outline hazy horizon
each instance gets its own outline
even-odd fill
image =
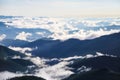
[[[90,0],[92,1],[88,0],[68,0],[70,1],[64,0],[59,0],[61,1],[55,0],[43,0],[45,1],[41,0],[1,0],[0,3],[0,15],[4,15],[21,16],[40,16],[57,17],[119,17],[120,15],[120,7],[119,3],[120,5],[120,0]]]

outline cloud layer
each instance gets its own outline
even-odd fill
[[[16,38],[14,39],[25,40],[26,41],[29,36],[33,36],[32,35],[31,33],[25,33],[24,31],[20,33],[16,36]]]
[[[87,39],[91,39],[102,36],[103,35],[108,35],[114,33],[120,32],[120,19],[118,18],[58,18],[40,17],[12,17],[14,18],[9,18],[1,19],[0,21],[5,23],[7,27],[6,28],[10,29],[14,28],[14,29],[18,30],[17,34],[15,33],[16,34],[15,39],[26,40],[34,39],[44,37],[56,39],[65,40],[71,38],[77,38],[83,40]]]
[[[15,73],[6,71],[2,72],[0,72],[0,80],[5,80],[9,78],[17,77],[18,76],[31,75],[41,77],[47,80],[61,80],[71,75],[72,74],[76,73],[72,71],[74,69],[69,67],[68,66],[68,65],[74,63],[74,60],[81,59],[93,58],[95,57],[104,56],[117,57],[112,55],[103,54],[99,52],[95,52],[97,53],[95,55],[89,54],[85,56],[75,56],[64,58],[56,59],[58,58],[54,59],[56,58],[50,59],[46,59],[38,57],[28,56],[23,58],[17,57],[19,56],[14,56],[13,59],[19,59],[17,58],[21,59],[28,60],[34,63],[36,65],[29,66],[27,67],[30,68],[34,67],[35,69],[33,72],[35,72],[30,74],[26,73],[17,72]],[[83,65],[83,66],[80,67],[76,70],[79,72],[84,72],[89,71],[93,68],[92,67],[88,67]],[[59,62],[53,65],[50,65],[46,63],[49,61],[57,61]],[[36,66],[38,67],[36,69],[35,66]]]

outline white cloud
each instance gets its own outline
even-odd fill
[[[27,53],[27,51],[31,51],[35,49],[27,47],[23,48],[19,47],[15,47],[9,46],[9,48],[15,51],[19,51],[19,52],[23,53],[28,56],[32,56],[31,53]]]
[[[1,21],[5,22],[6,25],[17,28],[32,29],[44,29],[49,31],[53,34],[48,35],[47,36],[45,32],[35,32],[37,36],[38,35],[39,35],[43,37],[51,37],[55,39],[59,39],[64,40],[71,38],[77,38],[81,40],[90,39],[91,39],[105,35],[108,35],[114,33],[120,32],[120,28],[116,27],[113,28],[110,26],[115,25],[120,26],[120,19],[118,18],[89,18],[91,19],[87,18],[51,18],[45,17],[41,18],[37,17],[31,18],[33,17],[22,17],[20,18],[4,19]],[[18,33],[20,34],[16,36],[16,39],[27,40],[27,36],[28,37],[32,35],[31,33],[20,32],[22,33]],[[97,28],[97,30],[95,30],[93,29]],[[69,33],[71,32],[73,31],[73,33]],[[9,23],[10,22],[12,23]],[[108,29],[110,30],[107,30]]]
[[[91,54],[88,54],[84,56],[75,56],[64,58],[60,58],[59,61],[68,61],[78,59],[91,58],[102,56],[106,56],[115,57],[117,57],[113,55],[103,54],[99,52],[95,52],[97,53],[95,55]],[[57,60],[57,59],[56,58],[56,60]]]
[[[82,56],[73,56],[73,57],[61,58],[60,61],[63,60],[63,61],[67,61],[77,59],[82,59],[84,57]]]
[[[70,70],[72,69],[66,66],[72,62],[64,61],[62,61],[54,65],[49,65],[45,63],[50,60],[48,59],[46,59],[38,57],[26,57],[22,59],[29,60],[35,64],[35,65],[39,68],[35,69],[35,73],[32,74],[32,75],[40,77],[42,77],[47,80],[60,80],[69,76],[74,73],[71,71]],[[54,60],[56,60],[55,58]],[[32,67],[31,65],[30,67]]]
[[[15,47],[9,46],[10,49],[21,52],[21,53],[25,53],[27,51],[32,51],[34,49],[27,47],[23,48],[19,47]]]
[[[40,68],[43,67],[48,66],[44,63],[46,63],[46,59],[38,57],[26,57],[22,59],[29,60],[34,63],[34,64]]]
[[[16,39],[18,39],[27,41],[27,39],[30,35],[31,36],[33,35],[30,33],[25,33],[24,31],[20,33],[16,36],[15,40]]]
[[[69,62],[61,62],[53,66],[44,67],[44,68],[36,70],[36,72],[35,76],[40,76],[46,79],[47,80],[60,80],[65,78],[71,75],[72,74],[74,73],[71,71],[70,72],[70,68],[66,66],[67,64],[68,66]]]
[[[52,35],[50,36],[53,37],[55,39],[65,40],[71,38],[76,38],[81,40],[92,39],[105,35],[107,35],[120,32],[120,30],[110,30],[108,31],[106,30],[101,29],[96,31],[92,30],[87,30],[89,31],[83,30],[79,30],[79,31],[72,34],[70,34],[66,32],[59,33],[55,33]]]
[[[36,34],[40,35],[42,37],[46,37],[46,32],[36,32]]]
[[[95,53],[99,56],[103,56],[105,55],[99,52],[97,52]]]
[[[0,36],[0,41],[1,41],[7,37],[5,36],[7,35],[3,34],[1,35]]]
[[[6,80],[14,77],[23,76],[23,74],[21,73],[15,73],[7,71],[3,71],[5,72],[0,72],[0,80]]]
[[[77,71],[82,72],[87,72],[91,70],[93,68],[88,68],[85,66],[81,66],[81,67],[77,69]]]
[[[13,59],[21,59],[21,57],[16,55],[11,58]]]

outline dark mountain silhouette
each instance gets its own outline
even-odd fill
[[[120,74],[113,71],[111,71],[107,69],[103,68],[105,69],[100,69],[87,72],[82,73],[74,74],[69,77],[63,80],[120,80]]]
[[[27,66],[33,65],[33,63],[27,60],[17,59],[8,59],[6,60],[0,59],[0,72],[3,71],[8,71],[12,72],[21,71],[23,72],[30,69],[27,68]]]
[[[86,66],[88,68],[92,68],[92,70],[101,69],[105,68],[113,71],[118,72],[120,73],[120,57],[116,57],[104,56],[100,56],[98,57],[90,58],[82,59],[78,59],[75,61],[74,62],[74,63],[69,65],[69,67],[72,67],[73,69],[73,71],[77,72],[77,69],[81,67],[82,66]]]
[[[97,38],[90,40],[86,40],[70,39],[65,41],[53,40],[54,41],[50,40],[38,40],[27,44],[21,47],[26,47],[24,46],[31,47],[37,47],[39,48],[31,52],[35,55],[42,57],[52,58],[55,57],[59,58],[62,57],[67,57],[71,56],[80,55],[93,54],[97,52],[102,52],[104,54],[110,54],[120,56],[120,33],[116,33],[114,34],[108,35]]]
[[[20,77],[17,77],[9,79],[7,80],[46,80],[44,79],[39,77],[33,76],[24,76]]]
[[[68,66],[71,67],[75,73],[75,74],[72,75],[65,79],[63,80],[119,80],[120,78],[120,57],[103,56],[102,56],[97,57],[92,58],[78,59],[76,60],[71,64]],[[80,72],[78,69],[83,66],[86,66],[86,68],[91,68],[91,70],[87,72],[83,71],[85,72]]]

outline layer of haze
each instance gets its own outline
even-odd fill
[[[54,17],[58,16],[67,17],[71,17],[73,16],[78,17],[78,16],[80,17],[85,16],[89,17],[100,16],[106,17],[111,16],[109,17],[118,16],[116,17],[120,16],[120,0],[0,0],[0,15],[5,15],[22,16],[47,16]]]

